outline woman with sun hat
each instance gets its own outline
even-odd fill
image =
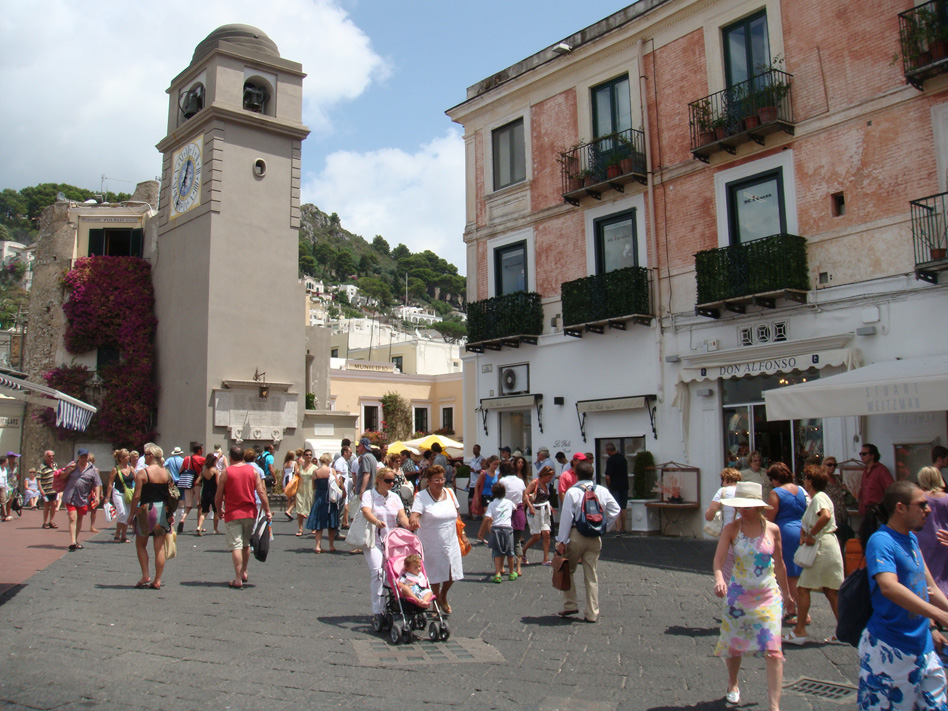
[[[783,563],[780,530],[776,525],[766,520],[762,512],[769,507],[763,500],[761,484],[753,482],[737,482],[734,497],[720,500],[721,505],[735,507],[737,518],[723,528],[714,559],[714,592],[718,597],[725,598],[720,637],[714,652],[716,656],[724,657],[728,673],[727,702],[733,704],[740,703],[738,676],[743,655],[748,653],[765,657],[768,681],[770,711],[778,711],[782,680],[783,662],[781,631],[783,600],[787,593],[786,569]],[[733,559],[730,580],[725,580],[723,571],[730,554]]]

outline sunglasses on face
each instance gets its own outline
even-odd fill
[[[829,468],[836,468],[837,464],[834,462],[830,462],[832,463],[826,463],[826,465],[825,466]]]
[[[383,481],[385,483],[391,484],[394,483],[395,479],[393,478],[385,478],[380,481]]]

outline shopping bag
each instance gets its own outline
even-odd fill
[[[361,506],[350,519],[350,526],[346,537],[345,542],[355,548],[360,548],[372,545],[375,535],[375,526],[369,523],[362,512]]]
[[[165,561],[175,558],[177,551],[176,540],[177,533],[172,529],[165,537],[164,545]]]

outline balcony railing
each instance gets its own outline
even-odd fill
[[[907,81],[918,89],[922,90],[924,81],[938,74],[948,71],[948,0],[933,0],[899,14],[900,38],[904,73]]]
[[[536,343],[536,339],[543,331],[543,311],[539,294],[530,292],[517,292],[470,303],[467,308],[468,350],[482,353],[485,346],[498,351],[502,345],[518,346],[520,342]]]
[[[806,241],[804,237],[788,234],[778,234],[740,244],[696,253],[697,303],[696,314],[716,318],[720,315],[720,307],[743,314],[747,302],[774,309],[777,298],[786,298],[796,301],[805,301],[809,285]]]
[[[915,261],[917,278],[934,283],[938,281],[937,273],[948,269],[948,205],[948,192],[910,201],[911,219]]]
[[[562,299],[564,331],[569,335],[581,337],[584,325],[587,330],[602,333],[604,323],[623,329],[627,320],[649,323],[653,317],[650,301],[649,271],[645,268],[633,266],[582,278],[562,284]]]
[[[624,185],[636,180],[644,184],[646,179],[645,141],[643,131],[629,129],[598,138],[590,142],[576,145],[559,156],[562,169],[562,193],[565,201],[578,206],[580,197],[588,195],[598,199],[604,190],[611,189],[624,193]]]
[[[794,123],[790,88],[792,75],[775,68],[771,68],[747,80],[693,102],[689,104],[691,143],[691,150],[695,158],[708,163],[710,155],[721,150],[734,154],[738,145],[752,140],[764,146],[766,136],[777,131],[783,131],[792,135],[794,131]]]

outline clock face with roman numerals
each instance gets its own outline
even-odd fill
[[[171,217],[173,218],[186,212],[200,203],[200,198],[203,166],[202,159],[202,142],[200,138],[188,143],[175,153],[173,157],[173,162],[171,206]]]

